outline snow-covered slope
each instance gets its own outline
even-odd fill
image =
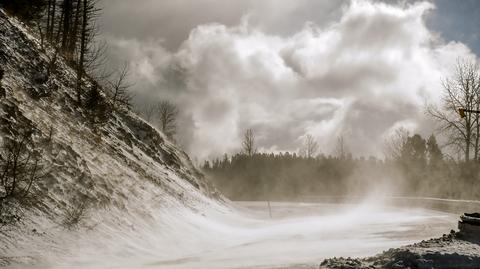
[[[194,167],[186,154],[168,140],[165,136],[131,112],[124,110],[114,113],[108,124],[98,128],[88,123],[85,110],[77,108],[74,102],[75,73],[61,58],[57,61],[58,68],[47,80],[43,78],[53,51],[41,49],[39,42],[23,25],[0,10],[0,67],[6,72],[1,85],[6,96],[0,95],[0,138],[27,125],[32,125],[37,131],[37,138],[52,136],[52,143],[44,152],[45,163],[51,170],[50,176],[39,181],[32,193],[39,198],[21,221],[20,227],[3,227],[0,234],[0,264],[23,262],[34,264],[46,257],[67,255],[82,246],[65,245],[80,242],[77,237],[88,236],[88,231],[96,230],[91,239],[82,241],[90,244],[101,243],[102,237],[118,236],[118,244],[134,244],[144,239],[133,231],[179,223],[174,219],[183,214],[196,214],[206,208],[217,208],[221,211],[226,209],[214,190]],[[88,205],[85,220],[73,231],[66,231],[61,223],[66,214],[86,201]],[[132,231],[126,234],[121,231]]]

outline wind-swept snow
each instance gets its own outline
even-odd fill
[[[357,206],[322,204],[302,204],[274,203],[270,220],[265,203],[240,203],[235,205],[222,199],[191,163],[187,155],[154,128],[127,110],[115,112],[107,125],[95,127],[88,123],[85,110],[75,106],[75,74],[61,59],[56,70],[46,82],[38,82],[33,78],[45,73],[51,50],[42,51],[38,41],[17,21],[8,17],[0,9],[0,64],[6,73],[2,84],[7,97],[0,99],[1,137],[27,123],[38,129],[38,136],[47,137],[52,133],[52,143],[43,156],[48,166],[52,168],[50,176],[39,182],[33,192],[41,198],[25,215],[18,227],[8,227],[0,233],[0,264],[13,268],[87,268],[92,269],[99,268],[183,268],[187,269],[266,268],[302,265],[316,267],[323,258],[334,256],[363,256],[441,234],[455,227],[456,216],[429,210],[372,207],[368,204]],[[66,212],[79,206],[85,201],[89,202],[86,213],[78,225],[70,229],[61,224]]]
[[[61,256],[56,253],[44,255],[49,246],[43,246],[43,266],[36,264],[29,268],[126,268],[171,268],[179,269],[224,268],[273,268],[304,265],[316,268],[322,259],[335,256],[345,256],[364,257],[392,247],[397,247],[434,236],[439,236],[455,226],[456,216],[430,210],[414,209],[384,208],[366,205],[362,206],[321,204],[272,203],[273,219],[269,218],[265,202],[238,203],[236,208],[219,207],[212,204],[198,211],[188,209],[180,205],[172,205],[168,207],[153,204],[149,215],[143,217],[124,214],[120,211],[97,212],[93,218],[101,221],[92,230],[84,229],[74,233],[57,229],[56,234],[62,238],[61,247],[66,250]]]

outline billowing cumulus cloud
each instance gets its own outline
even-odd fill
[[[457,58],[475,57],[465,45],[453,42],[445,43],[425,26],[424,15],[435,7],[427,2],[398,5],[364,1],[354,1],[339,8],[339,16],[327,24],[306,23],[294,33],[283,34],[266,31],[264,26],[255,23],[247,16],[237,25],[210,23],[196,26],[174,52],[164,47],[164,40],[109,37],[114,58],[125,58],[132,63],[138,102],[167,98],[178,104],[181,110],[179,140],[188,152],[200,159],[239,151],[242,134],[248,127],[255,130],[259,149],[269,151],[297,151],[305,134],[311,134],[319,142],[321,151],[327,154],[331,152],[338,136],[345,136],[351,149],[358,154],[380,154],[385,136],[399,125],[426,134],[432,131],[432,124],[427,120],[423,109],[425,102],[438,102],[441,90],[440,79],[449,76]]]

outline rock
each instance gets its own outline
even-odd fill
[[[461,235],[467,238],[478,239],[480,239],[480,214],[478,213],[466,213],[460,217],[461,220],[459,221],[458,226]]]

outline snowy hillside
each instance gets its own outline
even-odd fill
[[[60,58],[57,62],[58,68],[46,79],[48,63],[53,56],[53,51],[42,52],[39,41],[33,37],[21,23],[8,17],[0,10],[0,66],[5,72],[2,85],[4,96],[0,95],[1,138],[28,127],[35,129],[35,139],[39,141],[51,137],[51,143],[43,151],[42,156],[50,174],[35,185],[32,194],[38,198],[22,220],[20,228],[4,227],[10,232],[0,234],[0,264],[9,264],[13,260],[27,262],[41,252],[43,256],[63,254],[68,255],[61,242],[73,242],[80,233],[64,232],[61,223],[67,214],[79,207],[86,207],[86,217],[77,229],[107,229],[95,235],[109,236],[108,229],[125,227],[133,231],[140,226],[165,221],[153,218],[152,212],[179,208],[192,213],[207,204],[212,204],[213,189],[193,166],[187,155],[154,128],[129,111],[122,109],[114,114],[107,124],[97,127],[89,123],[85,110],[77,107],[74,102],[75,73]]]

